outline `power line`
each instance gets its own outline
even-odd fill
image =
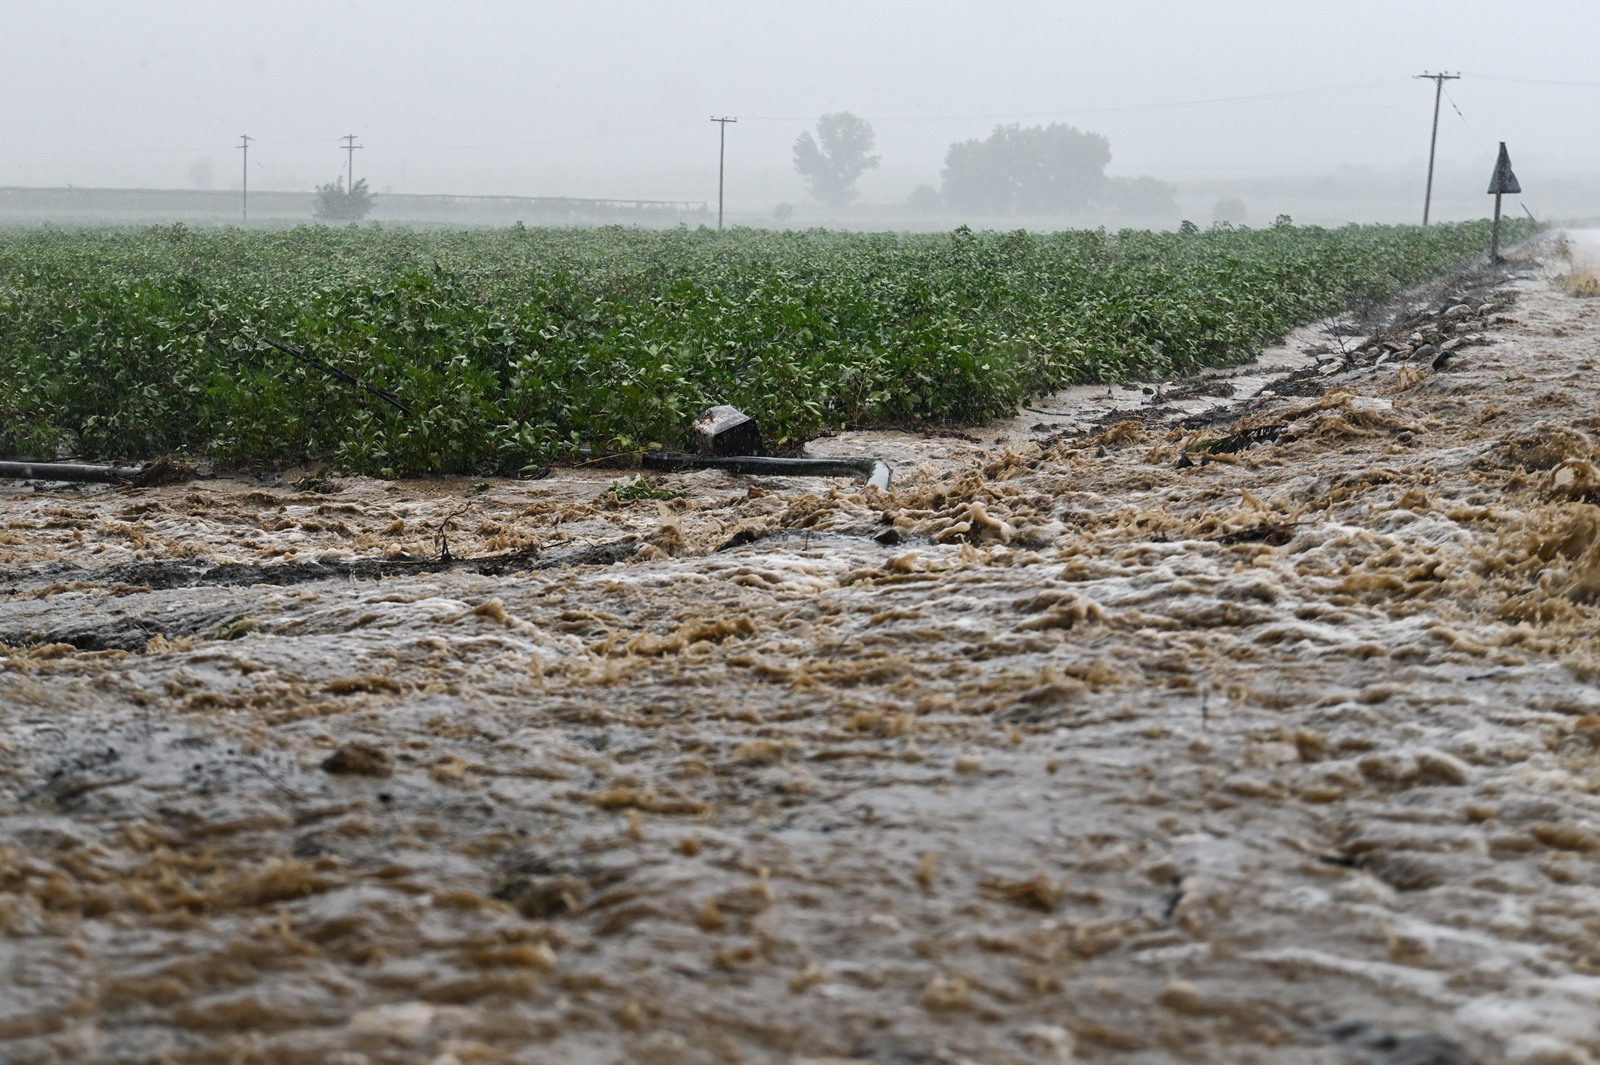
[[[1552,80],[1504,77],[1474,73],[1470,76],[1477,80],[1494,82],[1563,87],[1579,87],[1600,88],[1600,82],[1586,81]]]
[[[238,147],[237,145],[182,148],[89,149],[33,150],[20,150],[0,149],[0,155],[19,156],[72,156],[95,155],[152,154],[187,154],[228,151]]]
[[[1477,142],[1487,155],[1494,156],[1494,151],[1488,148],[1486,143],[1467,119],[1452,95],[1446,90],[1444,94],[1445,99],[1451,104],[1452,108]]]
[[[1144,112],[1330,95],[1398,85],[1399,79],[1384,80],[1262,93],[1098,107],[957,114],[866,116],[870,121],[882,123],[995,120]],[[429,145],[382,145],[370,149],[381,152],[477,151],[521,147],[536,147],[666,133],[688,128],[691,123],[676,123],[662,126],[519,141]],[[189,154],[232,150],[239,145],[197,147],[98,149],[0,149],[0,156],[81,156],[137,154]],[[1600,88],[1600,82],[1506,77],[1474,73],[1472,77],[1479,80],[1542,86]],[[256,145],[306,145],[348,140],[343,138],[251,138]],[[768,122],[812,122],[816,115],[743,115],[743,121]],[[1451,81],[1461,75],[1450,75]]]
[[[982,120],[1132,112],[1301,97],[1361,90],[1398,84],[1392,80],[1250,95],[1094,108],[939,115],[867,116],[873,122],[904,122]],[[535,147],[665,133],[688,128],[691,123],[675,123],[662,126],[519,141],[499,141],[483,143],[429,145],[384,145],[370,149],[389,153],[401,151],[473,151],[515,147]],[[18,150],[0,149],[0,155],[180,154],[229,150],[239,145],[189,148]],[[349,138],[251,138],[257,145],[289,145],[322,144],[330,140],[344,141]],[[816,116],[740,116],[746,121],[811,122]]]
[[[1103,107],[1031,111],[933,115],[865,116],[873,122],[964,121],[1136,112],[1206,106],[1221,104],[1262,101],[1332,94],[1394,86],[1401,83],[1398,78],[1379,81],[1268,93]],[[815,116],[773,116],[753,115],[745,117],[747,121],[812,121]]]
[[[697,122],[684,122],[660,126],[628,129],[611,132],[579,134],[533,140],[513,141],[500,141],[472,144],[436,145],[390,145],[376,146],[369,149],[382,152],[474,151],[507,148],[538,147],[640,136],[645,136],[697,128]]]
[[[229,151],[240,148],[239,144],[177,148],[113,148],[91,149],[0,149],[0,155],[59,156],[139,154],[187,154]],[[282,140],[251,137],[251,142],[260,145],[305,144],[326,144],[343,138],[327,137],[308,139]]]

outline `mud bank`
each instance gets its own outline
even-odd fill
[[[841,436],[818,450],[890,457],[895,491],[705,472],[659,479],[659,500],[606,492],[618,473],[571,471],[535,482],[316,482],[317,492],[222,481],[146,489],[0,487],[0,1057],[7,1061],[336,1062],[1592,1062],[1600,1058],[1600,475],[1600,302],[1563,296],[1532,263],[1502,289],[1477,341],[1446,362],[1357,357],[1329,372],[1322,394],[1287,396],[1245,374],[1213,398],[1242,404],[1200,425],[1140,414],[1067,425],[1034,414],[974,437]],[[455,557],[519,559],[501,570],[430,564],[445,543]]]

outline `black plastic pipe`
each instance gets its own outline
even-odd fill
[[[782,476],[854,476],[863,478],[868,486],[888,491],[892,475],[891,466],[879,459],[867,457],[857,458],[784,458],[761,456],[711,456],[653,452],[642,455],[642,465],[649,470],[676,471],[695,469],[717,469],[740,474],[760,473]]]
[[[100,466],[72,463],[0,461],[0,478],[74,482],[115,483],[133,481],[145,471],[140,467]]]

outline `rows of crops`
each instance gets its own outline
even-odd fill
[[[523,229],[447,233],[352,227],[266,231],[157,229],[0,232],[0,454],[40,458],[66,451],[91,459],[139,459],[166,452],[206,454],[224,464],[324,459],[350,470],[387,473],[521,469],[582,447],[623,450],[679,445],[691,415],[717,401],[758,412],[769,439],[800,441],[827,427],[980,421],[1068,383],[1165,377],[1249,357],[1299,323],[1383,298],[1484,254],[1487,223],[1457,225],[1143,232],[889,234]],[[391,390],[409,414],[319,367],[284,355],[264,341],[280,340],[371,387]]]

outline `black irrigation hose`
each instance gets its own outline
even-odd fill
[[[136,481],[145,470],[141,467],[102,466],[73,463],[45,462],[8,462],[0,462],[0,478],[83,483],[118,483]]]
[[[648,469],[669,472],[697,469],[720,469],[731,473],[744,474],[756,473],[784,476],[857,476],[863,478],[868,486],[888,491],[893,470],[888,464],[876,458],[783,458],[760,456],[710,456],[652,452],[642,455],[642,465]]]

